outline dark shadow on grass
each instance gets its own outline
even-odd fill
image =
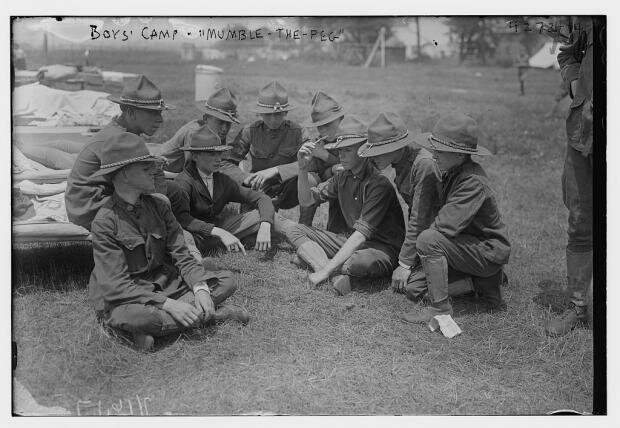
[[[12,251],[12,288],[22,294],[27,294],[41,289],[67,291],[85,288],[94,265],[90,243],[43,243],[35,245],[25,245],[15,246]]]
[[[570,307],[570,296],[561,288],[561,284],[559,282],[551,280],[543,280],[538,285],[540,291],[532,299],[532,301],[542,308],[551,310],[551,312],[559,314]]]
[[[371,279],[357,278],[351,277],[351,291],[363,294],[375,294],[385,290],[385,289],[389,287],[391,280],[380,278],[382,279]]]

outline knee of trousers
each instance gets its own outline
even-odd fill
[[[218,288],[220,288],[221,292],[227,296],[231,295],[237,290],[238,286],[231,271],[221,270],[214,273],[218,276],[210,281],[214,281]],[[211,282],[208,283],[211,285]]]
[[[163,320],[159,309],[150,305],[130,304],[128,305],[122,305],[112,309],[106,322],[107,326],[134,333],[146,333],[156,335],[162,331],[163,324]]]
[[[308,226],[302,224],[298,224],[286,231],[287,238],[295,248],[299,248],[302,244],[310,240],[307,233]]]
[[[416,247],[419,254],[426,256],[435,256],[444,255],[444,252],[442,248],[439,244],[441,240],[445,238],[441,233],[435,230],[431,229],[427,229],[420,233],[417,238],[416,243]]]
[[[387,260],[381,260],[369,251],[365,250],[359,250],[354,252],[348,260],[342,265],[341,272],[346,275],[354,277],[381,277],[391,274],[392,270],[392,264]]]

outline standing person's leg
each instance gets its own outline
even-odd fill
[[[481,285],[491,290],[479,290],[488,294],[494,293],[491,297],[494,301],[501,300],[501,294],[499,290],[502,266],[487,260],[480,251],[480,239],[470,235],[461,235],[453,239],[448,238],[443,234],[432,229],[427,229],[418,236],[416,245],[426,277],[429,294],[432,306],[420,316],[410,315],[405,316],[406,320],[412,322],[428,322],[434,315],[443,314],[451,314],[452,308],[449,301],[448,274],[448,265],[458,271],[472,275],[474,279],[474,288],[477,282],[487,282]]]
[[[592,278],[593,264],[593,245],[592,241],[593,225],[593,201],[592,160],[591,156],[585,157],[578,151],[568,145],[562,180],[562,186],[564,203],[569,211],[568,224],[568,243],[566,249],[567,292],[571,295],[571,307],[560,316],[550,321],[545,327],[548,335],[564,335],[579,323],[587,320],[587,303],[588,287]]]

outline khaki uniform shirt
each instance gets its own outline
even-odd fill
[[[199,283],[217,277],[205,270],[190,254],[185,242],[181,228],[175,218],[167,201],[160,195],[143,195],[134,206],[129,204],[113,194],[99,211],[92,224],[92,240],[94,261],[95,265],[88,284],[90,300],[96,311],[107,311],[116,306],[129,303],[150,304],[161,307],[167,298],[177,298],[191,290]]]

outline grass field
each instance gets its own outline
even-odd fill
[[[399,112],[411,128],[425,124],[425,117],[457,108],[471,114],[482,123],[488,145],[497,155],[481,161],[493,181],[513,245],[511,259],[506,269],[510,283],[503,289],[509,310],[498,314],[475,313],[465,299],[455,299],[456,320],[465,333],[452,340],[398,320],[399,314],[414,307],[414,303],[388,289],[386,280],[366,292],[355,292],[343,298],[333,297],[325,288],[310,292],[305,288],[305,273],[291,265],[292,248],[282,243],[270,257],[250,250],[247,257],[223,255],[217,263],[235,272],[240,288],[231,301],[247,306],[253,319],[246,327],[228,323],[170,338],[159,345],[155,353],[142,354],[100,332],[87,301],[86,285],[92,264],[91,248],[82,245],[14,249],[13,256],[13,336],[18,345],[18,366],[14,374],[43,406],[63,406],[74,414],[127,413],[148,407],[148,414],[189,414],[196,415],[266,413],[301,414],[540,414],[560,408],[591,412],[592,386],[592,332],[581,328],[561,338],[546,338],[542,323],[567,303],[557,291],[557,283],[563,281],[567,214],[561,200],[560,179],[564,153],[564,123],[562,117],[544,119],[559,83],[559,74],[550,70],[530,71],[524,96],[519,96],[516,69],[507,69],[405,64],[369,69],[333,64],[286,63],[213,63],[225,69],[227,82],[239,94],[241,123],[254,119],[249,109],[261,87],[274,78],[285,84],[298,108],[289,115],[294,120],[306,119],[313,90],[322,89],[342,102],[350,112],[369,122],[382,109]],[[155,141],[169,137],[184,123],[200,116],[193,106],[193,64],[181,64],[175,56],[133,53],[129,55],[102,55],[94,59],[105,69],[144,73],[163,89],[164,97],[178,108],[165,114],[166,126],[155,135]],[[325,224],[324,206],[314,222]],[[293,218],[298,214],[293,209],[285,214]],[[536,285],[546,278],[547,288]]]

